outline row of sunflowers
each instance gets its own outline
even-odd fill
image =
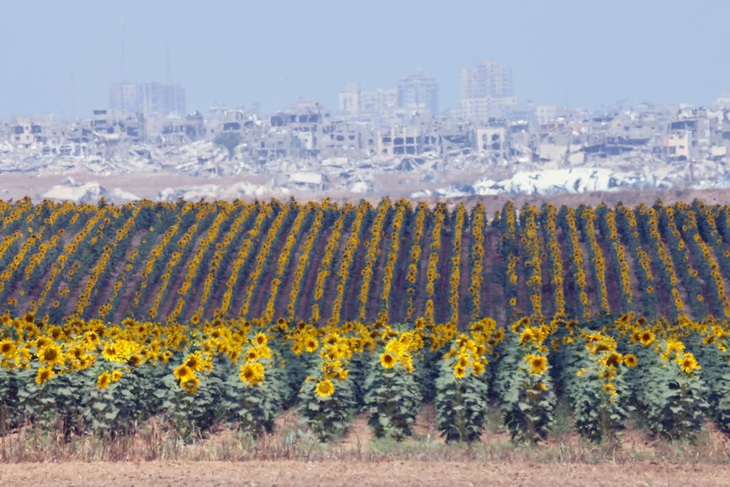
[[[585,321],[598,314],[632,312],[654,319],[664,316],[673,321],[685,315],[700,321],[709,316],[730,317],[730,300],[724,283],[730,278],[730,207],[700,202],[607,207],[525,206],[518,210],[510,201],[490,217],[481,201],[472,206],[438,204],[431,206],[384,198],[374,206],[368,202],[338,204],[327,200],[302,204],[296,201],[165,203],[142,201],[119,206],[29,201],[0,202],[0,302],[16,316],[27,312],[57,323],[69,318],[120,321],[124,319],[199,323],[216,319],[249,319],[303,321],[334,326],[349,321],[411,321],[421,315],[430,323],[451,322],[463,327],[485,315],[506,324],[525,314],[535,319],[554,316]]]
[[[712,319],[696,322],[683,317],[670,323],[662,318],[654,321],[628,314],[612,319],[607,315],[582,323],[558,318],[538,321],[524,316],[503,328],[490,318],[474,321],[462,332],[454,324],[433,324],[422,318],[403,324],[347,322],[341,325],[315,326],[311,324],[220,319],[187,326],[126,319],[118,324],[72,318],[62,324],[51,324],[28,313],[17,318],[5,313],[0,321],[0,434],[8,434],[25,425],[61,430],[65,436],[84,434],[107,436],[132,434],[151,417],[160,418],[183,439],[193,440],[225,422],[253,435],[273,430],[276,417],[286,409],[297,409],[303,427],[325,440],[335,440],[345,433],[355,413],[366,412],[375,436],[401,439],[412,435],[416,415],[424,403],[434,404],[438,428],[447,441],[477,441],[484,433],[490,409],[499,409],[503,426],[516,442],[537,442],[549,436],[559,403],[570,409],[576,431],[591,441],[611,440],[634,417],[655,436],[693,439],[709,420],[730,433],[730,326],[727,321]]]

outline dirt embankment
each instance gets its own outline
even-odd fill
[[[556,465],[516,463],[436,462],[403,461],[387,462],[258,462],[214,462],[79,463],[5,464],[0,469],[0,484],[30,486],[42,485],[67,486],[153,486],[158,487],[191,485],[196,487],[217,486],[399,486],[512,486],[529,485],[570,487],[591,485],[596,486],[622,485],[641,486],[727,486],[730,481],[730,467],[706,465],[640,464],[562,464]]]

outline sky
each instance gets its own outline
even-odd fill
[[[251,107],[256,102],[266,114],[280,110],[301,98],[316,100],[334,112],[338,94],[348,83],[359,82],[365,90],[395,86],[398,79],[422,71],[439,80],[441,110],[458,107],[460,70],[482,59],[493,59],[512,69],[515,94],[520,102],[598,109],[612,107],[616,102],[709,105],[730,88],[730,0],[521,0],[483,1],[339,0],[242,0],[197,2],[157,0],[96,1],[0,0],[0,119],[15,115],[52,113],[63,118],[90,116],[91,109],[107,107],[109,86],[116,82],[165,82],[168,50],[172,79],[186,88],[188,110],[205,112],[211,104]]]

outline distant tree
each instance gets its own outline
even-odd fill
[[[229,153],[229,158],[233,158],[235,154],[235,150],[237,146],[241,143],[241,135],[237,132],[222,132],[214,138],[214,143],[227,149]]]

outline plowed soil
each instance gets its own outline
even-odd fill
[[[730,468],[707,465],[637,464],[564,464],[556,465],[507,463],[487,464],[474,462],[462,463],[401,461],[384,463],[368,462],[282,462],[196,462],[9,464],[0,466],[0,485],[35,486],[136,486],[175,487],[189,485],[198,487],[209,486],[349,486],[508,486],[632,486],[730,486]]]

